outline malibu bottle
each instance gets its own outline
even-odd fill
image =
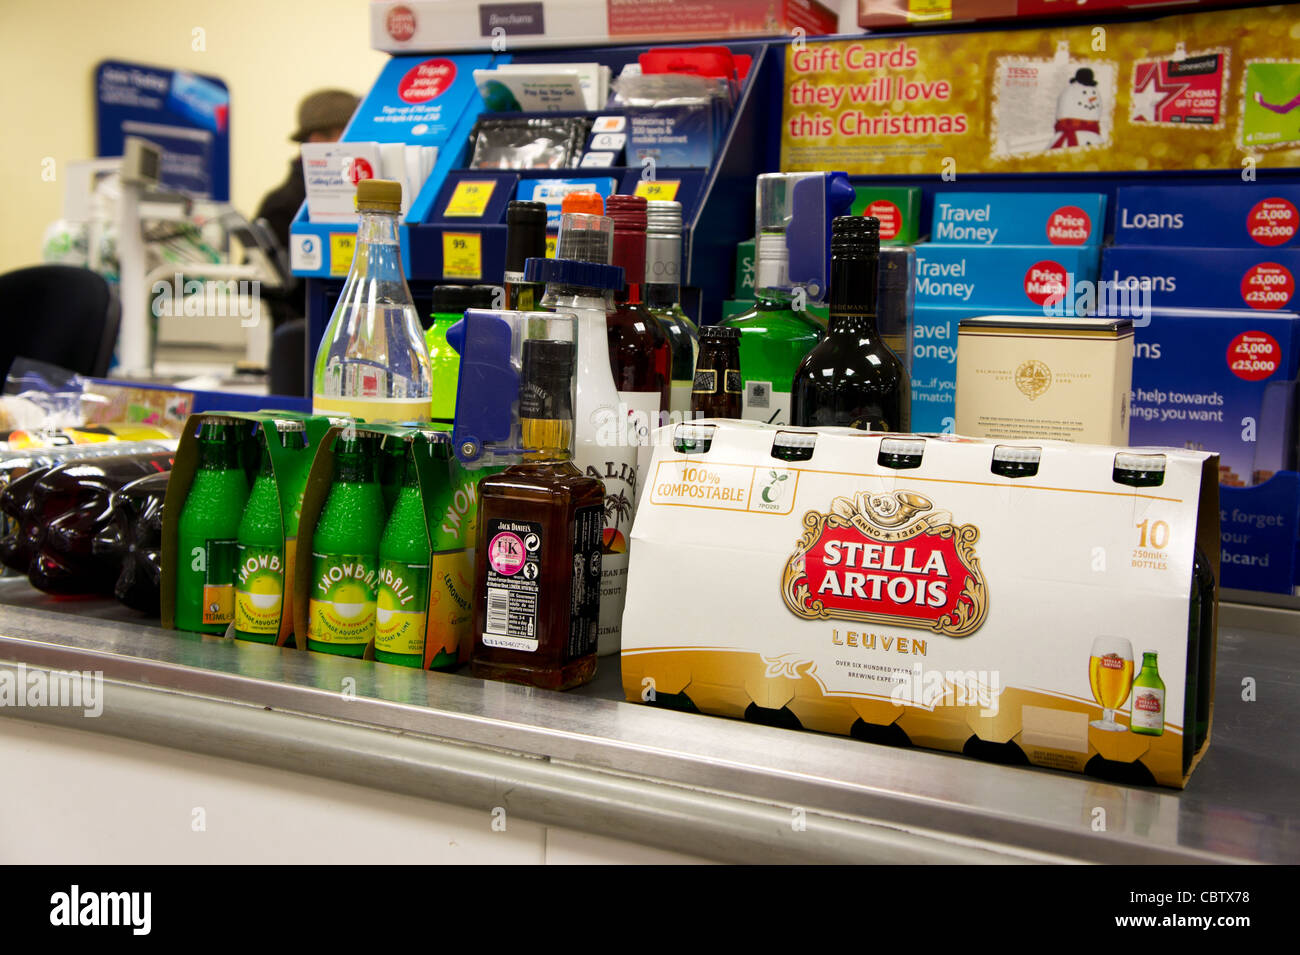
[[[293,572],[288,562],[293,552],[292,543],[296,538],[297,517],[302,503],[282,520],[280,497],[268,447],[264,446],[260,469],[249,495],[237,532],[237,556],[235,590],[235,638],[252,642],[276,643],[284,615],[293,613],[287,603],[285,580],[292,580]],[[275,425],[279,440],[285,448],[304,448],[305,424],[294,421],[278,421]],[[273,439],[269,432],[265,437],[266,443]]]
[[[175,628],[190,631],[224,634],[235,615],[235,572],[238,528],[249,491],[246,474],[239,462],[238,421],[230,418],[208,418],[201,424],[198,441],[199,464],[178,520]]]
[[[307,649],[336,655],[362,657],[375,632],[379,542],[384,525],[383,495],[375,477],[374,438],[345,431],[336,440],[333,483],[319,518],[311,544],[313,562],[308,619]]]
[[[1153,652],[1144,652],[1141,670],[1132,683],[1130,729],[1135,734],[1159,736],[1164,734],[1165,686],[1159,675],[1157,665],[1157,654]]]
[[[802,427],[841,426],[864,430],[906,432],[910,430],[910,384],[901,360],[883,343],[876,324],[879,266],[879,221],[873,217],[845,216],[832,220],[829,323],[826,337],[804,357],[794,375],[791,390],[791,424]]]
[[[379,546],[379,582],[375,631],[375,661],[418,668],[423,666],[426,639],[430,565],[430,549],[416,462],[409,451],[405,460],[405,478],[384,530]]]

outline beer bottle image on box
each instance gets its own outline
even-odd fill
[[[678,414],[683,421],[690,408],[694,371],[699,345],[699,329],[680,305],[680,292],[683,269],[682,242],[682,206],[677,201],[647,201],[647,216],[644,300],[667,334],[670,343],[671,375],[669,410]]]
[[[462,319],[464,311],[469,308],[488,309],[498,307],[497,296],[499,290],[491,286],[440,285],[433,288],[431,296],[431,323],[424,333],[429,357],[432,395],[431,415],[434,427],[449,430],[454,420],[460,363],[459,354],[448,344],[446,335],[449,328]]]
[[[409,451],[405,459],[405,478],[383,531],[379,547],[379,578],[375,630],[375,659],[380,662],[422,668],[425,650],[430,568],[430,549],[416,462]]]
[[[1142,668],[1133,682],[1130,721],[1130,730],[1136,734],[1158,736],[1164,733],[1165,686],[1158,673],[1157,654],[1149,651],[1143,653]]]
[[[343,656],[361,657],[374,636],[378,577],[378,550],[384,523],[383,497],[375,475],[374,436],[343,432],[336,438],[333,482],[315,528],[312,545],[312,568],[307,641],[307,649]]]
[[[503,277],[505,296],[505,306],[495,304],[479,307],[527,311],[540,309],[545,286],[528,282],[525,277],[526,262],[530,258],[546,258],[546,234],[547,208],[545,203],[512,199],[507,208],[506,258]]]
[[[615,386],[609,354],[606,318],[613,291],[623,288],[622,269],[608,265],[614,223],[606,216],[569,211],[572,206],[594,208],[592,200],[576,193],[565,197],[555,259],[530,259],[525,273],[530,280],[546,284],[543,307],[576,315],[578,324],[574,416],[574,463],[583,474],[602,480],[605,490],[599,641],[598,655],[618,653],[629,560],[629,541],[639,483],[637,466],[638,436],[633,432]]]
[[[740,331],[730,327],[710,326],[701,330],[699,355],[694,375],[690,410],[695,418],[740,418],[742,411],[742,373],[739,352]]]
[[[646,199],[636,196],[612,195],[606,202],[605,211],[614,224],[611,264],[624,270],[624,287],[615,293],[615,308],[608,314],[607,325],[611,368],[620,400],[625,403],[635,419],[639,443],[648,444],[650,432],[660,424],[660,412],[668,410],[670,403],[671,369],[671,350],[667,333],[641,298],[646,266]]]
[[[571,341],[528,339],[523,341],[519,410],[525,461],[480,481],[476,552],[475,643],[470,665],[475,676],[561,690],[588,682],[596,672],[597,626],[601,616],[601,543],[607,490],[599,479],[585,475],[571,461],[575,351]]]
[[[358,219],[354,257],[340,297],[320,342],[313,377],[313,411],[325,415],[347,415],[371,422],[428,422],[432,397],[428,354],[424,336],[403,272],[398,231],[402,187],[396,182],[369,179],[358,182],[356,196]]]
[[[178,522],[175,621],[178,630],[224,634],[235,615],[235,579],[238,527],[249,492],[246,474],[239,462],[239,422],[231,418],[214,417],[203,420],[198,437],[198,464]]]
[[[237,530],[237,556],[235,586],[235,635],[237,639],[262,643],[275,643],[278,637],[283,613],[291,613],[285,601],[286,580],[292,581],[293,571],[290,564],[296,533],[296,513],[285,514],[282,521],[280,496],[269,451],[264,443],[260,466]],[[288,420],[275,422],[276,437],[286,449],[305,447],[305,424]],[[264,440],[273,440],[269,432]]]
[[[839,426],[864,430],[906,432],[910,430],[910,381],[901,361],[883,342],[876,323],[880,248],[878,219],[870,217],[848,216],[835,218],[832,223],[829,322],[826,337],[805,356],[794,375],[791,393],[791,423],[800,427]]]
[[[789,272],[789,251],[786,245],[786,232],[793,215],[793,190],[799,174],[765,174],[758,177],[756,201],[756,290],[754,307],[722,323],[741,331],[740,355],[744,378],[743,417],[778,424],[789,424],[790,398],[793,376],[800,362],[822,337],[823,328],[809,312],[795,308],[804,292],[792,288]]]

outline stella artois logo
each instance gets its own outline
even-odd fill
[[[803,517],[804,532],[784,569],[781,594],[791,612],[806,619],[839,619],[906,626],[955,637],[969,636],[981,626],[987,614],[987,589],[974,548],[980,534],[974,525],[954,525],[949,513],[934,510],[930,499],[908,490],[894,493],[834,498],[829,513],[810,511]]]

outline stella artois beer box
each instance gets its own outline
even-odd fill
[[[1217,460],[1209,453],[1173,449],[1143,450],[1052,442],[1003,442],[948,436],[885,435],[834,428],[794,431],[754,422],[713,421],[677,426],[672,440],[660,433],[635,522],[622,647],[622,676],[627,699],[761,722],[976,755],[1139,782],[1182,787],[1208,742],[1213,686],[1214,615],[1219,546]],[[665,626],[664,600],[688,587],[690,609]]]

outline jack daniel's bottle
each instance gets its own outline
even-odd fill
[[[864,430],[905,432],[910,430],[910,383],[901,361],[884,343],[877,329],[876,311],[879,274],[879,221],[873,217],[843,216],[832,222],[829,323],[827,336],[806,355],[794,375],[791,396],[791,424],[798,426],[845,426]]]

